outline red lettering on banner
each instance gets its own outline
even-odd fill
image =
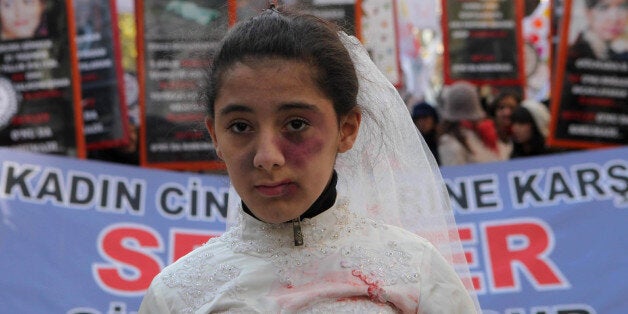
[[[467,242],[475,243],[476,241],[475,237],[473,233],[473,230],[471,226],[463,226],[459,225],[458,228],[459,236],[460,240],[463,244]],[[472,265],[473,264],[477,264],[475,251],[471,250],[466,250],[465,248],[464,252],[465,258],[468,264]]]
[[[107,264],[94,264],[92,269],[95,279],[103,289],[116,294],[125,295],[137,295],[143,293],[149,286],[154,276],[158,274],[162,267],[161,260],[151,252],[163,252],[162,240],[158,233],[151,228],[145,226],[125,223],[112,225],[103,230],[99,236],[98,243],[100,253],[103,258],[111,262]]]
[[[218,232],[196,231],[187,229],[188,230],[178,230],[174,229],[176,230],[171,230],[171,243],[172,243],[170,255],[170,263],[175,261],[182,257],[196,248],[201,246],[205,243],[212,238],[220,235],[220,233]]]
[[[485,251],[487,258],[489,276],[491,289],[497,292],[519,291],[521,287],[518,274],[514,270],[519,269],[538,290],[562,288],[568,288],[569,284],[558,269],[548,257],[552,250],[554,244],[552,231],[543,221],[532,219],[518,219],[486,223],[482,225],[485,236],[486,246]]]
[[[467,245],[476,245],[478,241],[476,234],[474,224],[458,224],[458,232],[460,240],[463,245],[463,249],[466,261],[470,269],[470,279],[474,289],[476,292],[481,293],[485,292],[485,288],[483,282],[482,273],[473,272],[473,269],[479,267],[477,250],[474,248],[468,248]]]

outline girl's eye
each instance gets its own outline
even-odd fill
[[[287,125],[287,129],[290,131],[300,131],[304,129],[308,126],[308,124],[305,120],[299,119],[295,119],[290,121],[289,121]]]
[[[236,133],[242,133],[246,132],[250,130],[250,126],[247,124],[243,122],[235,122],[229,126],[229,130]]]

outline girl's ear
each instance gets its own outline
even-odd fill
[[[351,149],[355,142],[359,131],[359,127],[361,122],[361,114],[360,110],[356,107],[349,112],[346,116],[341,119],[340,128],[340,139],[338,149],[338,153],[343,153]]]
[[[215,122],[212,117],[207,116],[205,119],[205,124],[214,145],[215,150],[217,155],[221,160],[223,159],[222,154],[219,148],[218,142],[216,137],[215,128]]]

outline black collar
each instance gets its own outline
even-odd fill
[[[299,221],[306,218],[312,218],[322,213],[333,206],[335,202],[337,194],[336,188],[337,180],[337,174],[334,169],[331,179],[329,183],[321,194],[310,207],[310,208],[299,217]],[[242,200],[242,207],[244,212],[253,217],[259,220],[250,210]]]

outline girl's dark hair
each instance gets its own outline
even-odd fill
[[[522,106],[518,106],[512,113],[511,118],[512,123],[528,124],[532,125],[532,135],[529,143],[513,143],[513,150],[510,157],[519,157],[539,155],[546,153],[545,139],[531,114],[528,109]]]
[[[333,24],[311,15],[289,12],[279,12],[275,9],[268,9],[257,16],[238,24],[228,32],[216,54],[210,69],[209,81],[204,95],[209,116],[214,116],[214,103],[220,91],[224,73],[238,62],[255,62],[265,58],[281,58],[306,62],[314,69],[314,80],[324,93],[332,100],[336,114],[339,118],[349,113],[357,104],[358,82],[356,72],[348,52],[338,37],[338,27]]]
[[[491,110],[491,116],[495,116],[495,112],[497,111],[497,108],[501,102],[502,101],[507,98],[511,97],[515,100],[517,104],[521,104],[522,100],[521,94],[517,91],[512,89],[506,89],[502,91],[501,91],[492,103]]]

